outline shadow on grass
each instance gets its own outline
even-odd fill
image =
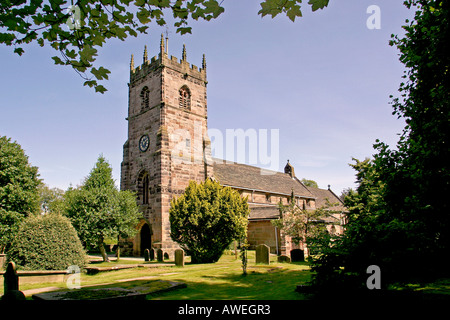
[[[300,294],[295,291],[297,285],[310,281],[310,272],[306,270],[289,270],[281,269],[277,271],[269,272],[266,270],[253,271],[250,267],[246,276],[238,272],[222,274],[205,274],[199,277],[193,279],[179,278],[173,278],[174,281],[180,281],[186,283],[188,287],[181,291],[170,293],[165,293],[153,299],[174,300],[186,299],[205,300],[298,300],[307,299],[306,295]]]

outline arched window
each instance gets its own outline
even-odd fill
[[[179,107],[182,108],[186,109],[190,109],[191,97],[190,91],[189,90],[187,86],[183,86],[179,91]]]
[[[147,86],[146,86],[144,87],[143,87],[140,94],[141,102],[141,108],[148,108],[149,106],[149,90]]]
[[[149,203],[149,197],[150,191],[149,186],[150,188],[149,181],[149,176],[148,172],[144,171],[142,171],[139,175],[137,181],[137,193],[140,204],[145,205]]]
[[[143,178],[143,187],[142,194],[143,204],[148,204],[149,202],[149,178],[148,174],[145,174]]]

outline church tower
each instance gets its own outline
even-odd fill
[[[212,167],[210,141],[207,135],[207,92],[206,63],[204,54],[201,68],[188,63],[185,45],[183,46],[181,60],[168,55],[168,39],[161,36],[160,53],[149,60],[147,46],[145,46],[142,64],[136,67],[133,54],[131,57],[129,89],[128,122],[128,138],[123,147],[123,161],[121,167],[121,190],[133,190],[137,195],[137,201],[143,214],[143,218],[138,226],[139,231],[132,241],[122,241],[123,254],[143,255],[145,248],[160,248],[170,255],[179,246],[170,239],[169,207],[171,199],[183,193],[190,180],[201,181],[212,176]]]

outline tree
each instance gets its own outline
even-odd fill
[[[27,216],[35,214],[39,212],[39,197],[38,188],[40,181],[37,167],[31,166],[24,151],[17,142],[11,142],[11,139],[1,135],[0,140],[0,252],[3,252],[9,246],[17,231],[19,225]]]
[[[189,185],[186,189],[184,194],[179,197],[172,200],[169,215],[171,230],[171,238],[181,246],[191,258],[192,263],[209,263],[218,261],[224,251],[230,244],[234,240],[240,240],[245,236],[247,227],[249,210],[246,198],[241,198],[238,192],[228,187],[221,186],[218,182],[209,179],[204,182],[198,184],[194,181],[190,181]]]
[[[305,186],[310,187],[318,188],[318,186],[317,182],[313,180],[309,180],[305,178],[304,178],[302,179],[301,180],[301,181]]]
[[[191,33],[191,28],[188,24],[189,21],[203,19],[208,21],[216,18],[225,11],[218,0],[177,0],[173,1],[165,0],[117,0],[113,1],[87,0],[70,1],[64,0],[35,0],[28,2],[24,0],[5,0],[0,3],[0,43],[14,47],[14,52],[20,55],[24,54],[24,45],[29,43],[36,42],[42,47],[47,43],[55,50],[59,52],[59,56],[52,56],[55,64],[70,66],[85,80],[84,85],[94,88],[96,92],[104,93],[107,89],[97,81],[108,79],[109,69],[94,66],[98,50],[110,39],[116,38],[123,41],[129,36],[136,36],[140,33],[146,34],[151,22],[155,22],[161,26],[166,25],[165,16],[168,12],[172,13],[174,20],[174,26],[180,34]],[[293,21],[302,15],[300,8],[301,0],[266,0],[261,3],[259,14],[275,16],[283,12]],[[328,0],[309,0],[313,11],[328,5]]]
[[[305,252],[307,249],[307,254],[308,256],[311,247],[316,238],[324,237],[328,235],[323,219],[326,217],[331,216],[334,212],[328,209],[334,205],[329,203],[323,207],[315,209],[308,209],[299,207],[293,200],[287,205],[283,205],[280,201],[279,205],[280,213],[280,218],[272,221],[272,224],[281,230],[286,235],[291,237],[292,241],[296,244],[304,244]],[[293,193],[291,199],[294,199]]]
[[[374,264],[379,266],[383,275],[382,283],[385,287],[396,282],[425,281],[448,275],[446,263],[450,242],[448,230],[450,225],[448,194],[450,190],[450,165],[448,160],[450,156],[448,122],[450,118],[450,103],[449,80],[450,56],[448,40],[450,33],[450,11],[448,2],[409,0],[405,5],[416,10],[414,20],[403,27],[406,32],[403,38],[393,37],[390,45],[396,45],[400,52],[400,59],[406,68],[399,90],[401,98],[393,98],[393,114],[405,120],[406,125],[394,151],[378,140],[374,146],[377,151],[372,160],[358,161],[353,166],[357,173],[358,188],[347,195],[344,201],[349,209],[345,234],[312,266],[316,274],[314,281],[318,286],[334,284],[337,289],[345,279],[356,288],[364,288],[367,267]]]
[[[50,212],[63,213],[60,207],[63,201],[64,194],[64,190],[57,188],[51,188],[47,185],[43,183],[39,184],[39,189],[40,203],[41,213],[46,214]]]
[[[403,78],[406,80],[400,84],[399,91],[402,97],[393,99],[394,115],[405,120],[406,125],[395,150],[390,150],[386,144],[378,142],[375,146],[377,152],[374,156],[374,162],[380,174],[380,179],[386,183],[384,199],[386,203],[385,221],[396,224],[415,236],[405,236],[405,245],[411,255],[398,255],[399,275],[403,264],[419,260],[413,273],[406,272],[407,277],[413,277],[415,272],[436,275],[448,274],[448,269],[443,266],[450,244],[450,236],[448,232],[450,225],[448,194],[450,190],[450,148],[448,144],[450,140],[449,124],[450,114],[450,77],[448,71],[450,67],[450,48],[447,40],[450,33],[450,12],[449,3],[443,0],[429,1],[405,0],[405,5],[416,10],[414,20],[403,27],[406,32],[404,38],[394,37],[390,44],[396,46],[400,52],[400,59],[406,67]],[[400,246],[397,251],[402,251]]]
[[[345,198],[344,203],[347,209],[344,235],[337,235],[331,238],[321,240],[321,254],[311,259],[311,268],[314,273],[312,282],[321,294],[332,296],[338,293],[344,294],[343,288],[350,291],[364,289],[367,276],[366,271],[367,267],[374,264],[379,266],[385,271],[389,269],[385,263],[391,256],[389,252],[393,246],[388,235],[391,231],[395,233],[394,226],[387,227],[380,219],[384,212],[384,205],[383,196],[386,186],[379,178],[378,172],[371,159],[366,158],[363,162],[353,158],[356,163],[350,165],[357,171],[356,175],[358,186],[356,192],[350,189]],[[387,284],[387,271],[383,273],[383,283]]]
[[[81,187],[69,189],[66,193],[65,198],[66,215],[70,218],[81,239],[86,248],[90,248],[97,247],[100,251],[104,261],[109,261],[103,245],[105,239],[112,237],[117,238],[118,236],[129,237],[133,236],[136,231],[135,227],[141,215],[137,207],[135,195],[128,191],[119,191],[115,185],[112,176],[112,169],[104,157],[100,156],[95,165]]]

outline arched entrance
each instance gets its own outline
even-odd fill
[[[143,256],[144,254],[145,249],[151,249],[152,245],[151,240],[151,231],[149,226],[146,222],[142,227],[140,231],[140,256]]]

